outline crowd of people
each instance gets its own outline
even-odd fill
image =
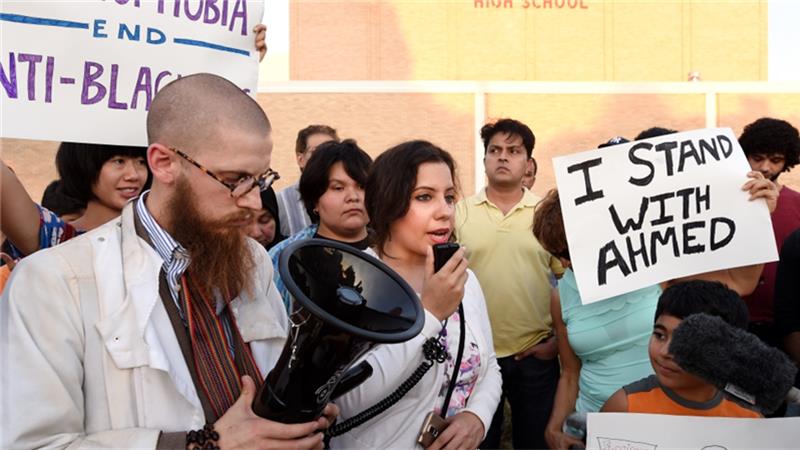
[[[769,207],[780,261],[703,273],[647,287],[585,305],[578,290],[557,189],[540,199],[530,190],[536,178],[535,135],[528,125],[510,118],[488,122],[481,130],[487,187],[462,199],[454,161],[447,149],[425,140],[406,141],[379,153],[374,160],[352,139],[340,139],[334,127],[313,124],[297,133],[296,151],[300,180],[276,193],[271,184],[280,177],[271,167],[272,126],[260,105],[230,82],[210,74],[181,77],[158,91],[147,114],[147,148],[62,143],[55,158],[60,180],[35,204],[9,166],[0,162],[4,271],[0,316],[3,333],[0,448],[415,448],[427,414],[439,415],[447,425],[427,444],[427,449],[500,448],[504,426],[511,425],[512,447],[566,449],[582,443],[562,429],[572,412],[628,412],[752,418],[800,414],[794,406],[769,412],[735,403],[708,381],[681,369],[668,349],[673,332],[688,316],[705,313],[752,332],[800,365],[800,308],[797,269],[800,258],[800,194],[780,182],[780,176],[800,162],[800,134],[784,120],[763,117],[746,126],[739,140],[753,171],[742,173],[742,189]],[[374,370],[369,378],[328,405],[319,419],[286,425],[259,417],[252,410],[253,397],[284,348],[294,301],[275,266],[289,243],[312,238],[333,239],[382,260],[416,292],[425,311],[420,335],[403,343],[378,345],[363,358]],[[445,355],[391,407],[345,434],[325,438],[325,430],[335,422],[347,421],[393,393],[427,359],[424,347],[434,340]],[[460,248],[435,272],[433,244],[459,242]],[[676,132],[651,127],[633,140]],[[628,142],[619,136],[599,146]]]

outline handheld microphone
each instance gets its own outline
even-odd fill
[[[800,403],[800,390],[792,387],[797,369],[787,356],[780,351],[765,344],[753,334],[730,325],[722,319],[718,317],[701,313],[688,316],[675,330],[670,343],[669,350],[678,365],[687,372],[698,376],[707,382],[732,395],[732,399],[743,404],[754,405],[767,414],[779,408],[784,401],[791,403]]]

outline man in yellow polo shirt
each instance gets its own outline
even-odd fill
[[[491,322],[494,344],[503,379],[503,397],[509,399],[512,414],[513,448],[546,448],[544,430],[550,415],[559,375],[556,343],[551,332],[552,323],[549,309],[552,275],[564,273],[557,259],[543,249],[531,232],[534,208],[539,199],[522,186],[522,181],[536,140],[529,126],[512,119],[502,119],[481,128],[481,135],[485,149],[484,165],[489,187],[458,204],[456,218],[458,239],[467,248],[470,267],[478,277],[484,293]],[[502,399],[481,448],[498,448],[503,420]]]

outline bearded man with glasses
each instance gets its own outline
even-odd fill
[[[147,120],[148,147],[147,160],[153,175],[152,189],[124,207],[121,217],[69,242],[32,255],[19,264],[0,301],[0,320],[4,335],[0,389],[1,448],[61,447],[190,449],[201,448],[322,448],[321,432],[337,412],[331,404],[325,417],[313,422],[288,425],[261,419],[250,408],[258,386],[280,355],[287,332],[287,315],[272,281],[274,270],[263,247],[242,233],[261,206],[260,191],[266,190],[279,175],[269,168],[272,148],[271,125],[260,106],[233,84],[215,75],[201,74],[182,77],[161,89],[151,104]]]

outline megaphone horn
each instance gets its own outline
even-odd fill
[[[355,387],[371,375],[373,369],[366,363],[359,364],[354,371],[347,371],[355,362],[377,343],[400,343],[415,337],[424,326],[424,313],[417,295],[399,275],[379,260],[351,246],[323,239],[311,239],[294,242],[286,247],[279,258],[278,270],[285,285],[294,299],[290,316],[291,328],[287,341],[277,363],[267,376],[253,404],[253,410],[261,417],[284,423],[298,423],[318,419],[329,400]]]

